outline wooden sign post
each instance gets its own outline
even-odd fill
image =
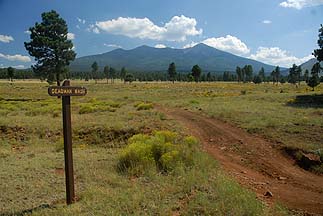
[[[70,80],[65,80],[62,86],[52,86],[48,88],[48,94],[51,96],[62,96],[62,104],[63,124],[64,146],[65,169],[66,185],[66,201],[68,205],[69,205],[75,202],[74,178],[73,166],[72,145],[72,140],[71,117],[70,96],[83,96],[87,94],[87,89],[83,87],[70,87]]]

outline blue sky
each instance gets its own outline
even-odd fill
[[[237,55],[254,59],[270,64],[288,67],[293,63],[300,64],[311,58],[311,54],[317,46],[318,29],[323,20],[323,0],[196,0],[124,0],[112,1],[102,0],[98,1],[30,0],[0,0],[0,67],[13,66],[19,68],[29,67],[33,62],[33,58],[29,56],[22,43],[29,40],[28,28],[41,21],[41,13],[54,9],[66,20],[70,32],[69,37],[73,42],[78,57],[107,52],[116,48],[131,49],[141,45],[155,46],[160,48],[167,47],[181,48],[190,47],[202,42],[208,45]]]

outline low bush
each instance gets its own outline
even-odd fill
[[[194,157],[193,157],[198,141],[193,137],[181,137],[176,133],[169,131],[156,131],[151,136],[140,134],[135,135],[128,140],[128,146],[121,151],[120,153],[117,167],[119,171],[127,173],[131,175],[139,176],[152,171],[160,172],[165,174],[173,171],[179,168],[186,168],[191,167],[194,163]]]
[[[136,104],[135,103],[134,108],[135,106],[138,111],[141,110],[148,110],[153,108],[153,104],[151,103],[147,103],[141,102]]]
[[[167,119],[165,114],[163,113],[158,113],[159,119],[163,121]]]
[[[115,112],[117,108],[121,107],[122,106],[118,103],[114,103],[114,102],[109,103],[91,102],[93,103],[88,103],[81,105],[80,109],[79,110],[79,114],[84,114],[98,112],[105,112],[103,111]]]
[[[111,107],[114,108],[120,108],[121,106],[121,104],[117,102],[111,101],[109,102],[106,103],[106,104]]]
[[[199,104],[199,101],[195,100],[190,100],[189,103],[192,104]]]
[[[82,114],[91,113],[95,112],[95,107],[94,107],[90,105],[83,105],[80,107],[79,114]]]

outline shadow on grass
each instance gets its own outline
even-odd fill
[[[323,94],[314,94],[310,95],[299,95],[295,97],[297,98],[290,100],[292,101],[287,102],[288,107],[289,106],[303,108],[323,108]]]
[[[0,216],[21,216],[28,215],[34,212],[35,211],[43,209],[48,209],[55,208],[55,207],[48,204],[43,204],[34,208],[24,210],[16,212],[8,212],[0,213]]]

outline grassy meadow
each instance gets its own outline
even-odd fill
[[[277,204],[272,207],[268,207],[256,198],[255,194],[241,187],[222,172],[217,162],[197,147],[191,158],[192,165],[187,167],[179,166],[166,174],[153,169],[140,175],[119,172],[117,165],[122,151],[126,148],[128,139],[137,134],[153,134],[157,131],[169,131],[176,132],[178,137],[185,137],[190,134],[176,122],[171,120],[154,109],[154,103],[170,107],[182,107],[231,122],[251,133],[256,133],[276,143],[279,148],[290,148],[322,155],[323,147],[323,106],[314,102],[309,104],[297,100],[296,95],[323,94],[323,85],[318,86],[314,93],[304,83],[298,88],[290,84],[281,84],[277,86],[272,84],[212,83],[140,83],[124,84],[120,82],[113,84],[75,81],[71,80],[71,85],[82,85],[88,88],[88,94],[83,97],[72,97],[72,116],[74,164],[76,191],[78,202],[70,206],[65,206],[65,188],[61,106],[61,100],[47,94],[48,84],[35,81],[18,81],[11,84],[7,81],[0,81],[0,215],[149,215],[284,215],[289,213]]]

